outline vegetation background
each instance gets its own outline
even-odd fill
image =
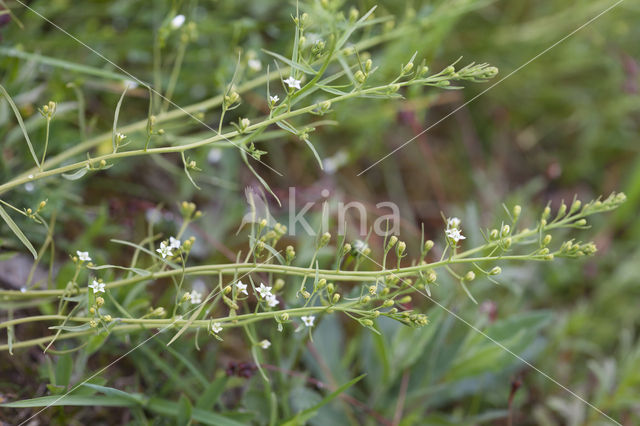
[[[444,277],[434,297],[624,425],[640,424],[640,221],[639,91],[640,77],[640,3],[626,0],[470,103],[465,103],[494,83],[466,84],[462,91],[411,88],[402,100],[363,99],[338,105],[311,137],[326,167],[322,172],[311,153],[298,139],[285,134],[267,143],[266,163],[286,173],[281,177],[264,167],[256,167],[277,195],[285,197],[290,186],[297,187],[299,200],[321,200],[320,191],[327,187],[335,200],[366,202],[374,215],[376,202],[390,200],[400,205],[403,221],[400,234],[411,251],[419,251],[421,222],[428,236],[442,233],[441,212],[462,217],[470,245],[481,241],[480,227],[497,226],[503,205],[521,204],[531,221],[548,200],[590,199],[614,190],[627,192],[628,202],[615,213],[594,218],[591,234],[601,250],[586,260],[506,265],[497,285],[485,280],[472,284],[477,306]],[[416,330],[381,320],[381,337],[336,315],[326,316],[313,331],[313,342],[298,334],[279,340],[274,329],[272,352],[265,364],[273,382],[267,384],[253,370],[249,346],[240,334],[226,336],[224,342],[201,338],[199,352],[190,336],[166,349],[167,336],[160,336],[107,369],[91,382],[153,399],[145,406],[132,402],[125,407],[100,405],[95,398],[89,406],[53,407],[40,414],[32,424],[182,424],[189,422],[275,424],[318,404],[332,390],[365,372],[366,377],[330,403],[314,410],[308,424],[608,424],[604,417],[428,301],[414,297],[415,307],[429,314],[430,325]],[[272,59],[262,51],[291,52],[295,1],[86,1],[48,0],[28,2],[30,6],[141,80],[169,82],[176,56],[185,48],[172,100],[183,107],[222,94],[237,66],[253,56],[262,62],[262,71],[247,70],[240,84],[262,75]],[[124,159],[107,171],[74,181],[51,179],[1,195],[14,205],[33,205],[46,198],[57,212],[55,282],[64,286],[74,268],[66,253],[85,248],[102,263],[128,264],[130,253],[109,242],[113,237],[137,242],[147,236],[147,211],[159,204],[166,216],[158,228],[170,236],[175,230],[176,201],[193,200],[205,214],[191,229],[198,239],[193,256],[203,263],[227,262],[247,244],[245,236],[235,234],[246,207],[244,187],[260,185],[234,149],[202,149],[190,153],[203,170],[194,175],[202,189],[197,191],[185,177],[179,155]],[[415,51],[437,70],[460,58],[498,66],[502,78],[613,4],[604,0],[540,0],[368,1],[339,2],[346,16],[352,6],[362,13],[377,5],[376,16],[394,16],[387,29],[394,37],[367,50],[383,77],[394,75]],[[34,140],[45,132],[37,107],[52,99],[59,103],[49,154],[61,153],[85,139],[109,131],[124,83],[100,73],[120,71],[16,2],[6,1],[16,17],[0,26],[0,82],[16,100]],[[91,351],[45,356],[38,347],[0,355],[0,400],[11,401],[57,393],[111,362],[144,336],[112,339]],[[20,130],[6,102],[0,103],[0,181],[6,182],[25,169],[28,159]],[[154,68],[155,31],[173,10],[197,25],[197,38],[183,45],[178,37],[168,37],[159,67]],[[29,268],[19,244],[3,239],[0,279],[4,288],[19,288]],[[148,94],[144,88],[131,89],[119,117],[123,124],[147,118]],[[230,117],[268,113],[263,85],[242,93],[243,103]],[[167,138],[197,139],[209,131],[188,118],[165,124]],[[130,306],[158,305],[172,297],[169,284],[140,292],[127,299]],[[357,173],[460,106],[460,110],[369,171]],[[32,415],[33,408],[1,408],[0,420],[15,425]],[[78,132],[78,101],[70,82],[83,89],[87,136]],[[47,334],[42,323],[18,328],[20,340]],[[301,260],[311,256],[313,240],[300,239],[295,247]],[[24,222],[24,231],[40,244],[47,237],[37,225]],[[56,64],[20,55],[22,51],[56,58]],[[203,120],[215,126],[220,112],[206,110]],[[45,313],[45,306],[24,306],[31,314]],[[313,10],[320,2],[300,2],[301,10]],[[373,237],[369,244],[379,251],[382,241]],[[319,208],[307,216],[319,223]],[[107,139],[96,151],[112,148]],[[278,406],[279,417],[273,418],[272,403]],[[47,264],[35,273],[47,276]],[[10,306],[1,304],[3,320]],[[247,378],[237,372],[243,362]]]

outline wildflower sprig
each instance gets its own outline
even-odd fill
[[[550,209],[544,209],[534,229],[514,230],[520,214],[509,213],[510,223],[503,223],[499,231],[488,231],[485,244],[451,254],[433,262],[415,261],[409,266],[388,269],[375,262],[379,269],[362,270],[338,268],[330,269],[319,268],[314,259],[308,267],[294,266],[271,253],[263,262],[242,262],[196,266],[166,264],[159,270],[105,282],[99,279],[92,280],[88,286],[75,286],[61,290],[56,289],[20,291],[2,290],[0,295],[4,300],[57,297],[73,300],[73,296],[89,292],[95,299],[85,317],[75,308],[71,310],[73,315],[65,314],[61,308],[58,315],[46,315],[7,321],[0,324],[0,328],[33,321],[67,321],[91,324],[88,330],[59,332],[55,337],[45,337],[23,342],[12,342],[14,348],[91,334],[99,322],[111,332],[132,332],[136,327],[151,328],[172,324],[189,328],[204,328],[217,338],[223,338],[224,330],[264,320],[274,321],[280,330],[293,319],[300,316],[299,326],[312,327],[324,313],[342,312],[362,325],[377,332],[374,319],[385,316],[411,326],[424,326],[429,320],[422,314],[406,308],[414,291],[423,289],[431,295],[429,286],[437,281],[436,269],[443,269],[459,280],[465,293],[475,301],[467,286],[480,273],[490,279],[502,272],[496,263],[510,261],[549,261],[559,257],[579,257],[594,254],[595,244],[575,242],[572,238],[553,247],[551,233],[557,229],[585,228],[590,215],[614,209],[626,200],[624,194],[615,194],[583,204],[575,199],[570,206],[560,207],[552,221]],[[233,315],[189,320],[178,319],[176,311],[171,318],[163,318],[164,312],[148,311],[139,318],[114,318],[100,310],[105,302],[102,293],[143,282],[155,282],[164,278],[179,278],[181,283],[188,277],[216,275],[237,277],[264,273],[273,278],[270,283],[260,282],[252,287],[237,278],[225,287],[221,297],[229,299],[225,302],[233,311]],[[330,247],[331,235],[321,233],[316,241],[316,253],[321,249],[339,249],[347,258],[359,256],[364,249],[361,243],[354,242],[356,249],[350,247],[345,253],[344,242],[335,248]],[[196,307],[208,303],[207,312],[218,312],[216,305],[220,299],[206,298],[198,291],[179,293],[181,300]],[[286,284],[300,279],[299,301],[291,301],[299,307],[289,307],[287,301],[281,302],[277,295]],[[399,258],[409,254],[397,238],[390,238],[383,251],[387,254],[393,247]],[[78,277],[83,265],[93,261],[89,253],[78,251],[75,257]],[[356,298],[343,298],[338,286],[350,288],[361,285],[361,295]],[[278,236],[276,231],[261,227],[259,238],[277,244]],[[165,250],[181,250],[184,245],[176,237],[163,241]],[[241,304],[253,299],[259,303],[253,312],[241,313]],[[185,217],[192,218],[197,211],[194,205],[185,202],[182,206]],[[460,229],[463,222],[456,218],[449,218],[444,229]],[[428,239],[420,255],[422,259],[435,243]],[[536,244],[535,250],[519,254],[514,251],[516,247],[525,248]],[[313,277],[313,287],[306,286],[304,282]],[[446,235],[443,242],[445,248],[451,246]],[[461,272],[454,270],[463,267]]]

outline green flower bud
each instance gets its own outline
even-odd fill
[[[341,295],[339,293],[335,293],[332,298],[332,301],[335,305],[340,299]]]
[[[274,287],[274,292],[276,292],[280,290],[284,287],[285,283],[285,281],[281,278],[279,278],[275,280]]]
[[[331,238],[331,234],[329,232],[325,232],[321,237],[319,243],[319,248],[321,248],[327,245],[329,242]]]
[[[502,228],[501,232],[501,236],[504,237],[508,236],[510,232],[510,226],[505,224]]]
[[[514,220],[518,220],[519,217],[522,209],[520,205],[514,205],[512,213]]]
[[[335,290],[334,284],[333,283],[329,283],[327,286],[327,290],[328,294],[332,294]]]
[[[364,319],[360,320],[361,323],[362,324],[369,327],[373,326],[373,321],[369,319]]]
[[[366,75],[360,70],[359,70],[354,74],[354,78],[359,84],[363,84],[366,80]]]
[[[414,66],[413,62],[409,62],[404,66],[402,70],[402,74],[406,74],[410,73]]]
[[[492,229],[490,232],[490,238],[493,240],[498,239],[499,235],[498,230],[496,229]]]
[[[400,241],[397,246],[397,252],[398,256],[402,256],[404,253],[406,249],[406,243],[402,241]]]
[[[388,307],[392,307],[394,305],[394,301],[390,299],[388,299],[383,302],[382,307],[386,308]]]
[[[326,279],[322,278],[317,283],[317,289],[321,289],[325,287],[327,283]]]
[[[473,271],[469,271],[465,274],[464,279],[466,281],[473,281],[475,278],[475,273]]]
[[[406,304],[411,302],[412,298],[410,295],[407,295],[403,297],[397,302],[401,304]]]
[[[570,213],[573,213],[579,210],[581,206],[581,201],[579,200],[575,200],[572,204],[571,206]]]
[[[542,244],[543,246],[547,246],[551,241],[552,240],[552,236],[549,234],[547,234],[543,239]]]
[[[502,271],[500,267],[498,266],[496,266],[489,271],[489,275],[499,275]]]
[[[395,235],[392,235],[388,241],[387,246],[386,244],[385,252],[387,252],[397,243],[398,239]]]

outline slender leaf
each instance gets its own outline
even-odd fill
[[[0,208],[0,215],[18,238],[27,248],[31,253],[36,260],[37,258],[37,253],[35,249],[24,234],[17,225],[11,218],[1,205]]]

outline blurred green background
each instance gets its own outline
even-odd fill
[[[311,137],[326,165],[322,172],[306,147],[289,135],[265,143],[263,160],[284,175],[255,166],[281,199],[295,185],[299,202],[321,200],[320,190],[328,188],[334,201],[363,201],[372,207],[387,199],[400,205],[403,223],[400,235],[411,251],[419,251],[421,222],[434,240],[442,226],[441,213],[462,217],[470,246],[483,241],[477,229],[499,225],[503,203],[523,205],[525,221],[532,222],[549,199],[554,207],[577,194],[584,201],[615,190],[626,192],[630,200],[617,212],[592,219],[593,228],[577,238],[595,239],[601,251],[587,260],[506,266],[498,284],[476,281],[471,288],[480,305],[475,305],[444,274],[434,298],[621,423],[640,424],[640,261],[638,209],[640,205],[640,162],[638,136],[640,121],[640,2],[626,0],[521,69],[513,71],[612,5],[613,1],[353,1],[333,5],[347,15],[353,6],[363,13],[377,4],[376,16],[394,16],[377,31],[390,39],[365,51],[379,68],[374,79],[386,82],[415,51],[436,71],[457,60],[490,63],[501,71],[491,83],[468,84],[460,91],[412,88],[401,101],[364,99],[338,105]],[[381,337],[331,314],[322,320],[308,344],[302,335],[271,336],[276,351],[268,363],[274,381],[267,386],[257,374],[249,378],[226,374],[236,362],[252,363],[244,340],[230,336],[222,344],[201,338],[198,352],[188,337],[169,352],[158,338],[108,369],[96,383],[157,398],[173,409],[174,416],[147,408],[71,407],[50,409],[38,417],[40,424],[130,423],[135,424],[180,424],[186,405],[214,411],[242,423],[269,424],[270,392],[276,392],[282,420],[322,400],[322,388],[333,388],[365,372],[367,376],[344,396],[323,407],[309,424],[509,424],[541,424],[608,424],[603,416],[427,300],[416,295],[415,307],[430,314],[430,326],[416,330],[380,320]],[[56,283],[63,284],[74,270],[65,253],[88,248],[99,263],[127,264],[127,253],[108,241],[115,237],[137,242],[147,235],[147,213],[158,204],[165,215],[156,229],[175,232],[176,201],[193,200],[206,214],[191,231],[199,238],[194,257],[201,263],[226,262],[247,243],[236,231],[246,207],[244,187],[260,185],[233,149],[200,149],[190,154],[204,170],[194,176],[203,190],[197,191],[184,176],[179,155],[122,160],[108,171],[75,181],[49,179],[1,195],[14,205],[33,205],[46,198],[56,210]],[[289,54],[293,41],[294,1],[47,1],[28,2],[33,8],[141,80],[167,85],[181,39],[170,34],[154,75],[154,37],[163,20],[180,12],[197,25],[197,39],[188,44],[173,99],[181,107],[219,95],[230,81],[237,63],[256,57],[262,64],[262,71],[245,70],[239,84],[261,75],[273,61],[260,49]],[[60,104],[52,129],[51,156],[83,141],[78,125],[78,102],[70,81],[83,90],[88,138],[111,130],[114,108],[123,89],[123,82],[15,56],[22,51],[122,74],[113,66],[16,2],[6,1],[24,27],[12,20],[0,27],[0,80],[19,106],[34,140],[42,137],[45,128],[36,108],[52,99]],[[0,353],[0,397],[10,401],[44,395],[76,381],[112,361],[134,342],[113,339],[93,353],[54,356],[33,347],[18,356]],[[27,170],[29,156],[7,102],[0,103],[1,182]],[[187,117],[164,125],[169,143],[204,137],[211,132]],[[146,119],[148,99],[145,88],[131,89],[120,114],[122,124]],[[259,117],[267,112],[264,85],[242,94],[244,104],[229,117]],[[131,306],[160,303],[170,295],[143,289],[126,299]],[[454,114],[366,173],[362,170],[459,107]],[[10,423],[28,417],[29,409],[1,409],[0,419]],[[294,241],[302,264],[312,253],[312,240]],[[25,222],[25,231],[36,243],[45,240],[43,229]],[[3,240],[3,258],[11,260],[20,243]],[[20,328],[21,339],[43,335],[44,326]],[[216,128],[219,110],[204,111],[203,121]],[[321,2],[301,2],[300,9],[313,15]],[[370,245],[379,252],[382,241],[373,236]],[[37,314],[44,309],[33,305],[26,312]],[[319,209],[308,215],[319,223]],[[357,34],[354,41],[378,34]],[[286,207],[273,213],[284,217]]]

